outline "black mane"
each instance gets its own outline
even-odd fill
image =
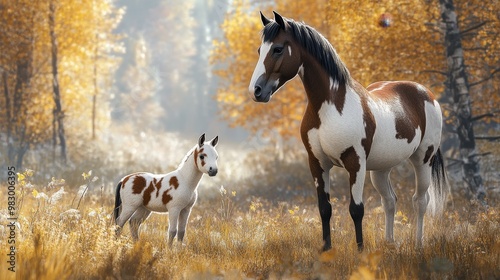
[[[289,31],[297,42],[303,46],[322,66],[332,78],[336,79],[341,84],[350,84],[350,75],[348,70],[345,65],[339,57],[333,47],[326,38],[313,28],[305,24],[289,19],[284,19],[288,25],[287,32]],[[281,28],[277,22],[271,21],[263,28],[262,35],[265,42],[269,42],[275,39]]]

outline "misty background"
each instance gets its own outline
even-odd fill
[[[198,137],[201,133],[206,132],[208,137],[219,134],[224,142],[240,142],[248,137],[248,133],[242,128],[230,128],[226,122],[219,117],[217,103],[214,98],[220,79],[211,73],[214,67],[209,60],[213,40],[224,36],[220,27],[229,8],[229,0],[148,1],[134,0],[120,0],[115,4],[119,7],[125,7],[126,11],[122,20],[115,32],[125,35],[124,42],[127,51],[123,56],[123,61],[115,76],[117,92],[111,99],[112,115],[113,120],[132,123],[145,130],[151,129],[177,133],[188,138]],[[246,94],[246,88],[242,88],[241,94]]]

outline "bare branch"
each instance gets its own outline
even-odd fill
[[[491,79],[495,76],[494,75],[500,72],[500,67],[494,70],[487,76],[483,79],[469,84],[471,88],[472,87],[475,86]]]
[[[488,49],[484,47],[480,47],[468,48],[463,47],[463,50],[466,51],[475,51],[480,50],[484,51]]]
[[[446,76],[449,74],[446,72],[434,70],[422,70],[421,73],[433,73],[440,74]]]
[[[494,117],[495,114],[493,113],[484,113],[486,114],[482,114],[477,116],[472,117],[471,120],[473,122],[477,121],[484,118],[490,117]]]
[[[475,139],[478,140],[486,140],[491,142],[495,141],[499,141],[500,140],[500,136],[475,136]]]
[[[460,34],[462,36],[471,31],[479,28],[483,26],[489,22],[490,21],[485,21],[480,23],[479,23],[475,25],[461,31]]]

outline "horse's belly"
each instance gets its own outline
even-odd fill
[[[398,139],[394,137],[390,137],[392,134],[375,133],[369,156],[367,158],[367,170],[383,170],[388,169],[397,165],[408,159],[417,149],[420,144],[421,134],[421,130],[417,127],[416,135],[409,144],[407,139]]]

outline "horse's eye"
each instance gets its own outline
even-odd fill
[[[200,155],[200,159],[203,160],[204,160],[204,156],[202,155]]]
[[[257,51],[260,56],[260,46]]]
[[[273,53],[276,54],[281,54],[283,51],[283,47],[276,47],[273,49]]]

